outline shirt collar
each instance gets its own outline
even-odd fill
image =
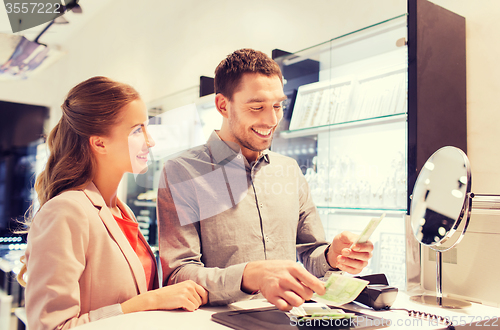
[[[263,158],[267,163],[270,163],[270,154],[268,149],[267,149],[263,151],[262,150],[261,154],[259,158]]]
[[[227,145],[227,143],[220,139],[220,138],[214,129],[207,142],[207,145],[210,150],[211,156],[215,163],[219,164],[224,163],[231,160],[239,154],[241,154],[241,152],[236,151]]]
[[[230,147],[229,147],[227,143],[221,139],[215,130],[214,130],[207,141],[207,144],[211,152],[213,158],[216,163],[220,164],[229,161],[235,157],[239,154],[243,156],[241,153],[241,150],[236,151]],[[269,150],[267,149],[263,151],[257,160],[258,163],[262,158],[268,163],[270,163],[270,157]],[[245,161],[247,163],[246,158]]]

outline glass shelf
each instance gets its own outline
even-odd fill
[[[376,40],[375,47],[364,47],[360,53],[350,52],[349,57],[351,60],[356,58],[357,54],[362,57],[367,56],[374,56],[379,53],[396,46],[393,40],[394,35],[401,37],[407,37],[403,35],[394,34],[393,31],[398,31],[402,29],[406,30],[407,20],[407,12],[398,16],[362,28],[336,37],[322,43],[297,51],[292,54],[279,57],[277,61],[284,66],[288,66],[308,59],[312,59],[320,61],[322,53],[330,53],[340,48],[346,49],[353,45],[360,44],[366,41]],[[322,63],[324,68],[330,64],[334,65],[334,63]],[[379,38],[383,35],[384,39]],[[373,38],[374,36],[378,39]]]
[[[351,128],[356,128],[365,126],[378,125],[385,123],[389,123],[396,122],[406,121],[406,113],[397,113],[399,114],[394,114],[371,118],[363,119],[352,121],[325,125],[300,129],[284,131],[279,132],[279,137],[287,139],[299,137],[304,137],[308,136],[317,135],[320,133],[336,130]]]
[[[404,209],[388,208],[386,208],[352,207],[346,207],[326,206],[317,206],[317,210],[328,211],[331,213],[338,212],[336,211],[355,213],[378,213],[382,212],[398,214],[404,213],[408,210]]]

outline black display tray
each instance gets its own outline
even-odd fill
[[[344,308],[342,308],[345,312],[357,314],[352,320],[347,319],[341,320],[317,320],[313,323],[304,321],[293,320],[286,315],[285,312],[279,310],[275,307],[267,307],[253,309],[223,312],[216,313],[212,315],[212,320],[232,328],[240,330],[288,330],[295,329],[312,330],[319,329],[323,330],[332,329],[378,329],[390,326],[390,320],[368,315]]]

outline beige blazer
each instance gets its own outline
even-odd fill
[[[84,190],[64,192],[48,201],[37,213],[30,228],[26,253],[27,275],[27,284],[25,294],[25,300],[29,329],[67,329],[88,322],[123,313],[119,304],[139,294],[147,291],[145,272],[139,259],[121,230],[94,184],[90,183]],[[130,209],[119,200],[118,207],[127,212],[128,218],[136,220]],[[156,277],[154,287],[158,288],[158,281]],[[145,242],[141,233],[140,238]]]

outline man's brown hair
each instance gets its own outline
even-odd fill
[[[215,71],[215,80],[214,82],[216,94],[220,93],[226,97],[231,101],[234,93],[239,85],[241,79],[244,73],[259,73],[268,76],[277,75],[282,83],[282,74],[278,64],[264,53],[262,52],[251,49],[240,49],[227,56],[225,59],[220,62]]]

